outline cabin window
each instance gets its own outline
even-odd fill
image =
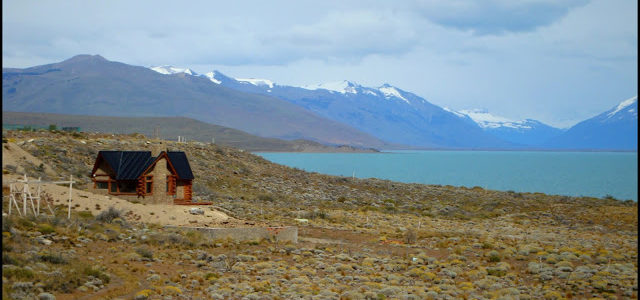
[[[117,186],[115,182],[110,182],[110,192],[113,193],[117,193]]]
[[[147,176],[145,177],[146,187],[146,191],[144,191],[148,194],[151,194],[152,192],[153,180],[153,176]]]
[[[125,181],[121,182],[118,182],[118,189],[120,193],[135,193],[136,191],[136,182],[134,181]]]
[[[96,181],[95,184],[95,188],[98,189],[108,189],[109,185],[107,181]]]

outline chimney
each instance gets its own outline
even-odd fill
[[[151,148],[151,154],[154,158],[155,157],[159,156],[162,151],[163,151],[164,145],[162,141],[156,141],[152,143]]]

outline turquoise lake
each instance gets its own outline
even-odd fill
[[[540,152],[510,151],[395,151],[377,153],[256,153],[269,161],[313,172],[334,175],[362,178],[377,178],[410,183],[435,184],[470,187],[479,186],[487,189],[522,192],[538,192],[561,195],[603,197],[609,195],[621,200],[638,200],[638,169],[637,152]]]

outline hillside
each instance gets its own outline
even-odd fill
[[[90,116],[61,114],[12,112],[2,111],[3,124],[11,124],[41,126],[48,126],[54,123],[58,128],[67,127],[80,127],[81,131],[92,132],[124,134],[140,133],[150,138],[155,136],[155,130],[158,129],[158,137],[162,139],[177,140],[178,136],[191,140],[209,143],[213,141],[218,144],[251,151],[315,152],[357,152],[375,151],[371,149],[363,149],[346,146],[338,147],[325,145],[311,141],[301,140],[290,141],[256,136],[236,129],[215,125],[184,117],[124,117]]]
[[[312,299],[439,298],[487,299],[491,298],[550,299],[573,298],[637,298],[637,203],[606,199],[495,191],[476,188],[401,183],[382,180],[329,176],[276,165],[250,153],[227,147],[196,142],[181,143],[167,142],[168,149],[186,151],[195,176],[194,195],[197,200],[213,201],[215,206],[235,219],[261,223],[299,226],[299,244],[286,244],[265,240],[242,243],[225,240],[211,240],[196,234],[180,234],[149,221],[132,218],[124,212],[92,214],[77,211],[70,222],[63,217],[33,218],[3,217],[3,298],[21,299],[48,292],[58,299],[117,297],[142,299],[171,298],[282,298],[307,297]],[[14,144],[43,162],[40,167],[19,160],[11,166],[3,164],[3,174],[12,176],[24,169],[32,176],[73,175],[83,182],[77,189],[84,191],[90,182],[88,176],[98,150],[133,150],[150,149],[147,140],[134,135],[80,134],[8,131],[2,138]],[[99,211],[118,204],[110,199],[102,198]],[[51,193],[58,201],[65,194]]]
[[[39,112],[66,114],[141,117],[147,116],[164,117],[185,117],[240,130],[259,136],[291,140],[306,139],[326,144],[377,147],[384,145],[382,141],[346,125],[319,116],[300,107],[274,97],[244,93],[213,84],[207,78],[179,74],[167,76],[145,68],[107,60],[99,55],[79,55],[62,62],[23,69],[3,68],[2,111]]]
[[[600,114],[575,125],[561,135],[547,142],[547,146],[556,148],[573,149],[621,150],[626,150],[637,151],[638,147],[638,117],[637,96],[621,102],[614,107]]]

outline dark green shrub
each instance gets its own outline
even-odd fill
[[[94,268],[90,266],[85,266],[82,273],[88,276],[92,276],[100,279],[106,284],[110,282],[110,276],[107,274],[98,269]]]
[[[93,214],[89,211],[81,211],[79,212],[78,213],[78,217],[85,220],[93,218]]]
[[[55,228],[49,224],[44,223],[38,225],[38,231],[42,233],[43,234],[47,234],[55,232]]]

